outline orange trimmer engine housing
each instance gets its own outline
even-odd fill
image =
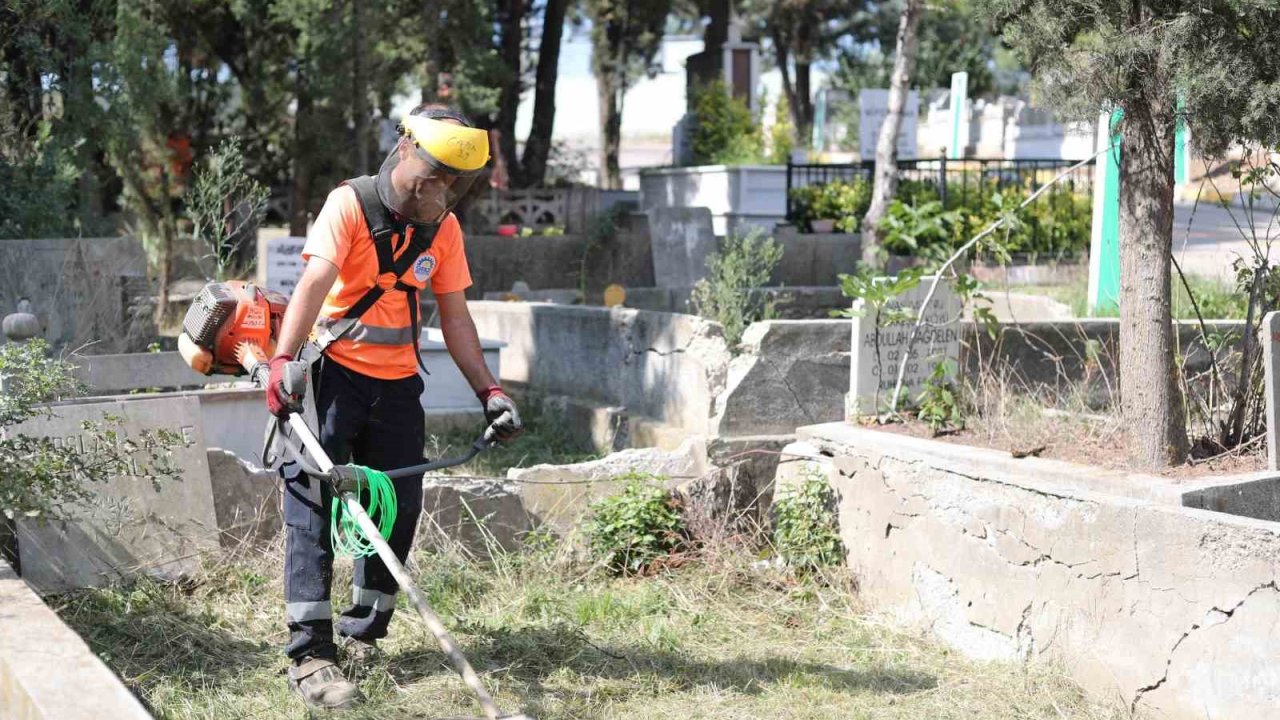
[[[237,375],[250,371],[255,363],[264,362],[273,354],[283,315],[288,301],[284,295],[243,281],[227,281],[208,283],[194,300],[183,321],[183,331],[179,339],[179,349],[187,363],[195,370],[207,375],[215,373]]]

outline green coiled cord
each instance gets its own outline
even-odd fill
[[[370,517],[377,526],[380,534],[384,540],[389,540],[396,520],[397,502],[394,484],[384,472],[361,466],[351,465],[356,470],[357,482],[356,495]],[[335,555],[358,558],[376,555],[375,545],[366,538],[353,517],[345,510],[341,497],[332,498],[331,523],[331,543]]]

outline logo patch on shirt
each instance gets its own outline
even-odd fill
[[[435,257],[429,254],[424,254],[415,261],[413,268],[414,275],[417,280],[421,282],[425,282],[430,278],[436,267],[437,261]]]

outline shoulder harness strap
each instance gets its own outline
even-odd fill
[[[430,249],[441,224],[436,223],[428,225],[414,224],[407,246],[399,256],[395,255],[394,241],[397,236],[404,237],[409,227],[404,223],[396,221],[378,196],[375,176],[365,175],[343,182],[354,190],[377,254],[378,271],[368,291],[350,307],[339,322],[330,327],[321,343],[326,347],[347,333],[365,312],[375,304],[387,291],[379,282],[379,278],[389,273],[396,279],[392,288],[407,293],[415,356],[420,367],[428,374],[420,355],[418,337],[420,332],[417,288],[398,279],[411,267],[421,254]]]

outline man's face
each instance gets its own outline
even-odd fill
[[[416,146],[408,137],[402,137],[398,147],[399,161],[391,174],[392,184],[401,201],[404,212],[419,221],[440,221],[449,209],[449,190],[457,178],[453,175],[432,167],[423,151]],[[455,124],[461,124],[451,120],[443,120]]]

